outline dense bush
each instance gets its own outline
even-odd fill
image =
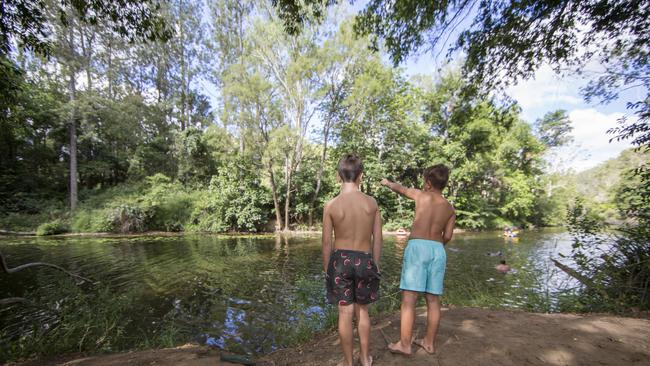
[[[141,232],[146,230],[146,223],[148,216],[148,211],[138,206],[123,204],[110,210],[110,220],[112,224],[112,231],[116,231],[122,233]]]
[[[259,231],[268,222],[270,215],[270,193],[260,184],[259,177],[254,176],[250,173],[235,166],[223,169],[216,175],[212,177],[209,187],[199,195],[196,207],[191,215],[191,230],[220,232],[229,231],[237,231],[254,232]]]
[[[568,213],[569,229],[574,239],[572,251],[569,257],[582,279],[578,279],[585,285],[581,300],[587,311],[613,311],[628,307],[637,307],[646,310],[650,309],[650,229],[647,222],[640,221],[620,227],[615,231],[606,230],[598,215],[587,209],[578,199]]]
[[[79,209],[74,213],[71,226],[72,231],[77,232],[109,232],[113,231],[114,225],[106,209]]]
[[[38,226],[36,233],[39,236],[53,235],[58,234],[65,233],[69,231],[69,227],[66,223],[58,219],[53,221],[44,223]]]

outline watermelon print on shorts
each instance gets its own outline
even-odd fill
[[[364,304],[372,303],[378,299],[380,276],[378,269],[372,258],[371,254],[358,251],[338,249],[332,252],[327,271],[327,297],[328,303],[337,305]]]

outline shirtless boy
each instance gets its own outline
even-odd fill
[[[449,170],[446,166],[440,164],[427,168],[424,172],[424,190],[408,188],[384,179],[380,183],[399,194],[415,201],[415,215],[411,230],[409,241],[404,253],[400,287],[402,291],[401,318],[401,331],[400,341],[388,345],[389,350],[394,353],[412,355],[411,343],[412,331],[415,314],[415,307],[419,293],[424,293],[427,304],[427,328],[425,338],[413,341],[431,355],[435,352],[435,340],[438,330],[441,311],[439,297],[443,292],[443,284],[446,262],[446,254],[444,245],[451,240],[455,222],[455,212],[453,207],[442,195],[442,191],[448,182]]]
[[[360,342],[360,361],[363,366],[372,365],[372,359],[369,354],[370,324],[368,304],[378,300],[379,276],[378,266],[382,241],[381,217],[376,201],[359,190],[363,167],[360,159],[357,155],[348,154],[341,158],[338,164],[337,180],[341,185],[340,194],[327,203],[324,208],[322,238],[323,264],[327,280],[327,297],[329,304],[337,304],[339,313],[338,330],[345,360],[338,365],[353,366],[353,319],[356,314],[358,321],[358,331]],[[334,240],[331,239],[334,231]]]

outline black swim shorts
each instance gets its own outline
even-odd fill
[[[327,270],[327,299],[329,304],[347,305],[355,303],[362,304],[368,304],[377,300],[380,280],[380,276],[378,269],[371,256],[371,254],[358,251],[338,249],[332,252]]]

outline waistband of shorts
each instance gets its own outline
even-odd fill
[[[423,239],[414,238],[408,240],[408,243],[419,243],[429,245],[439,245],[444,246],[444,244],[438,241]]]
[[[336,249],[331,253],[343,253],[357,255],[370,256],[371,254],[372,253],[366,252],[353,250],[345,249]]]

